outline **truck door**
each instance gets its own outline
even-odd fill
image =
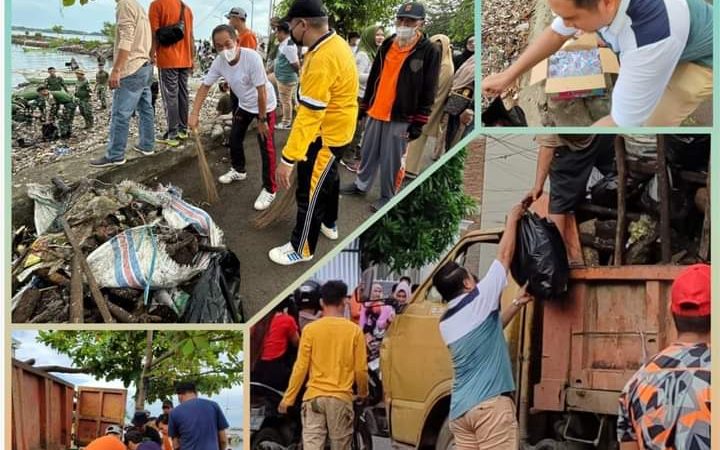
[[[114,389],[87,387],[79,387],[77,393],[76,428],[76,445],[80,447],[85,446],[98,437],[104,435],[106,428],[110,425],[118,425],[123,426],[125,421],[125,408],[127,396],[127,391],[123,389]]]

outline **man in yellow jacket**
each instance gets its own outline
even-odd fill
[[[288,407],[294,405],[304,381],[308,377],[302,405],[302,437],[304,450],[321,450],[325,448],[325,439],[329,439],[331,449],[349,449],[353,432],[354,415],[353,402],[353,384],[357,385],[357,397],[364,400],[368,394],[368,376],[366,343],[361,329],[354,323],[344,317],[345,301],[347,294],[347,285],[341,281],[328,281],[321,288],[321,302],[323,309],[323,317],[304,327],[300,342],[297,359],[294,365],[288,388],[278,408],[279,413],[286,413]]]
[[[297,221],[289,243],[269,251],[269,258],[277,264],[288,265],[311,260],[321,231],[328,238],[337,240],[337,229],[336,224],[339,195],[339,182],[336,159],[342,153],[342,149],[352,141],[357,119],[359,79],[352,51],[346,41],[329,29],[327,13],[320,0],[295,0],[284,20],[290,24],[290,38],[299,46],[307,46],[297,92],[298,107],[295,121],[282,154],[282,159],[276,170],[276,177],[279,187],[287,189],[290,185],[290,176],[293,169],[297,169]]]

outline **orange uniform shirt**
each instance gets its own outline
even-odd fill
[[[239,36],[239,47],[249,48],[253,50],[257,50],[257,40],[255,34],[250,29],[246,29],[246,31]]]
[[[159,69],[168,69],[191,68],[193,64],[193,49],[194,45],[192,32],[193,28],[193,16],[192,11],[189,6],[185,4],[184,16],[185,26],[184,38],[180,41],[170,46],[162,46],[156,43],[156,64]],[[180,0],[155,0],[150,4],[148,16],[153,34],[161,27],[176,24],[180,18],[181,4]]]
[[[385,57],[374,100],[367,113],[371,118],[382,121],[389,122],[391,119],[392,108],[395,100],[397,84],[400,72],[403,65],[415,46],[416,42],[404,48],[400,48],[397,41],[393,42]]]

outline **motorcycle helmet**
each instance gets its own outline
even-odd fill
[[[299,310],[310,309],[316,311],[321,309],[320,302],[320,283],[313,280],[308,280],[295,290],[293,295],[295,303]]]
[[[122,436],[122,429],[120,426],[116,425],[111,425],[106,428],[105,434],[115,434],[121,436]]]

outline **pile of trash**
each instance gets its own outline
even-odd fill
[[[95,180],[84,180],[71,189],[58,179],[53,179],[53,186],[28,184],[28,196],[35,201],[34,234],[26,225],[14,231],[12,272],[13,282],[12,317],[14,323],[105,322],[145,323],[150,322],[223,323],[242,321],[237,295],[240,279],[239,262],[236,256],[223,245],[223,233],[207,212],[184,201],[179,188],[159,185],[155,190],[131,181],[124,181],[116,185],[108,185]]]
[[[670,238],[672,257],[670,262],[677,264],[690,264],[708,260],[709,220],[705,213],[709,210],[709,195],[707,183],[709,167],[710,135],[664,135],[669,185],[669,197],[665,200],[670,206]],[[625,202],[627,228],[622,252],[623,264],[656,264],[661,262],[660,206],[663,201],[657,171],[658,141],[654,135],[631,135],[625,137],[627,175]],[[585,265],[592,266],[613,264],[618,214],[618,193],[619,181],[616,173],[605,176],[595,172],[588,185],[587,201],[578,207],[577,220]]]

